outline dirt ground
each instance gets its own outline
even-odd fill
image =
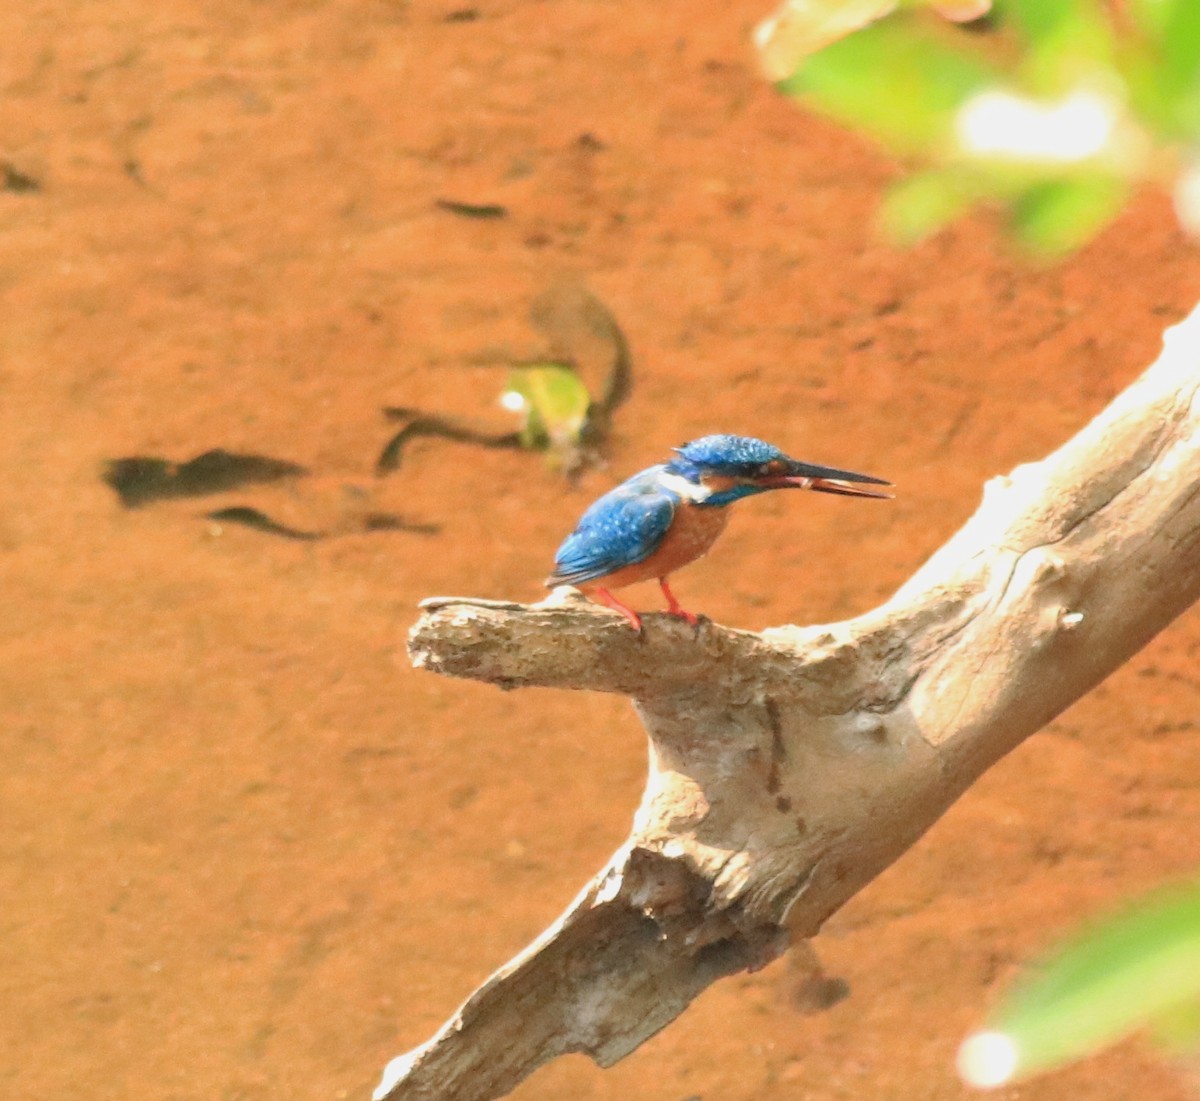
[[[878,193],[896,169],[874,149],[781,101],[756,73],[747,38],[767,0],[710,5],[581,0],[276,0],[272,3],[33,0],[0,8],[0,577],[0,1094],[9,1101],[304,1101],[366,1097],[388,1058],[428,1037],[475,985],[550,922],[625,835],[644,775],[644,738],[626,701],[530,691],[507,694],[410,670],[403,643],[420,597],[447,592],[533,600],[556,546],[591,497],[688,437],[717,429],[760,435],[805,458],[888,475],[900,488],[892,505],[787,496],[744,503],[715,555],[677,578],[688,605],[738,627],[833,620],[864,610],[888,595],[976,507],[983,481],[1058,445],[1153,359],[1162,333],[1200,294],[1200,255],[1176,231],[1165,199],[1146,195],[1082,255],[1045,269],[1014,257],[982,216],[909,253],[888,248],[871,229]],[[515,1094],[520,1100],[960,1099],[953,1050],[1025,959],[1088,913],[1195,868],[1200,852],[1200,747],[1196,735],[1200,619],[1190,614],[1088,698],[992,771],[914,850],[830,922],[817,947],[852,995],[828,1013],[805,1017],[792,1005],[787,962],[717,985],[669,1029],[610,1072],[573,1057],[538,1073]],[[638,372],[603,469],[572,486],[535,456],[419,441],[397,474],[375,483],[371,464],[390,432],[380,407],[410,405],[504,429],[503,365],[546,351],[526,312],[537,293],[583,277],[628,332]],[[306,542],[205,519],[205,498],[125,509],[100,478],[106,460],[140,454],[183,460],[214,447],[291,459],[315,473],[271,498],[291,522],[338,533]],[[1137,1043],[1000,1097],[1178,1101],[1180,1082]],[[438,531],[361,529],[368,506]],[[506,217],[464,218],[437,201],[503,205]]]

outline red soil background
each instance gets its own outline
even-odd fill
[[[871,227],[878,194],[897,169],[875,150],[779,99],[757,74],[747,38],[766,3],[620,2],[281,0],[272,3],[33,0],[0,10],[0,305],[0,553],[4,609],[0,622],[0,1094],[11,1101],[244,1101],[364,1098],[388,1058],[427,1038],[474,986],[549,923],[624,836],[643,780],[644,740],[626,700],[529,691],[508,694],[409,670],[403,645],[420,597],[447,592],[532,600],[557,543],[592,497],[688,437],[716,429],[761,435],[806,458],[889,475],[900,487],[894,504],[783,496],[744,504],[716,554],[677,579],[686,604],[743,628],[844,618],[881,601],[973,511],[984,480],[1054,448],[1137,374],[1200,292],[1200,260],[1159,196],[1142,197],[1090,247],[1060,266],[1039,268],[1012,255],[987,217],[975,218],[910,253],[884,245]],[[537,1099],[953,1099],[967,1095],[952,1075],[953,1050],[1025,959],[1087,915],[1200,864],[1200,746],[1196,741],[1198,620],[1190,614],[1102,687],[992,771],[912,852],[831,920],[817,944],[829,970],[849,981],[851,997],[816,1017],[796,1011],[786,962],[714,987],[683,1018],[612,1071],[572,1057],[534,1075],[515,1096]],[[505,427],[496,399],[507,364],[545,350],[525,316],[532,298],[561,277],[584,277],[629,333],[639,373],[603,469],[572,487],[535,456],[420,442],[399,474],[372,488],[371,463],[388,434],[379,407],[403,403]],[[441,533],[371,532],[303,544],[204,520],[204,500],[126,511],[99,478],[105,460],[135,453],[185,459],[214,446],[286,457],[320,472],[275,504],[332,525],[359,505],[348,484]],[[1176,1077],[1135,1043],[1000,1097],[1179,1100]],[[438,207],[437,198],[506,205],[508,218],[470,221]]]

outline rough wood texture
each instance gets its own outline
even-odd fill
[[[649,781],[629,839],[553,927],[481,987],[432,1040],[391,1063],[375,1096],[390,1101],[442,1098],[475,1101],[503,1096],[536,1067],[561,1053],[582,1051],[609,1066],[668,1023],[716,978],[769,962],[795,937],[811,937],[834,911],[906,850],[986,768],[1095,685],[1200,595],[1200,308],[1169,332],[1159,360],[1078,435],[1046,459],[990,482],[978,513],[884,606],[854,620],[824,627],[784,627],[757,634],[648,616],[642,639],[616,614],[565,599],[529,606],[463,599],[428,600],[409,644],[417,667],[512,687],[539,685],[615,692],[632,696],[650,739]]]

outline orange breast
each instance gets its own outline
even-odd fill
[[[643,561],[619,570],[608,576],[578,586],[583,592],[595,588],[615,589],[639,582],[664,577],[707,553],[728,522],[727,510],[719,507],[703,508],[684,503],[677,508],[672,526],[656,551]]]

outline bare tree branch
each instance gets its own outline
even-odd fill
[[[603,1066],[617,1061],[679,1014],[711,981],[773,960],[793,937],[811,937],[835,910],[903,853],[985,769],[1112,672],[1200,594],[1200,308],[1169,332],[1159,360],[1080,433],[1051,456],[989,483],[980,510],[884,606],[856,619],[829,626],[741,632],[706,623],[698,631],[667,617],[649,616],[644,639],[613,613],[562,598],[531,606],[462,599],[427,600],[409,645],[416,666],[511,687],[537,684],[631,695],[650,739],[649,780],[630,838],[554,926],[480,988],[432,1040],[390,1064],[376,1099],[482,1101],[504,1095],[536,1067],[564,1052],[586,1052]]]

